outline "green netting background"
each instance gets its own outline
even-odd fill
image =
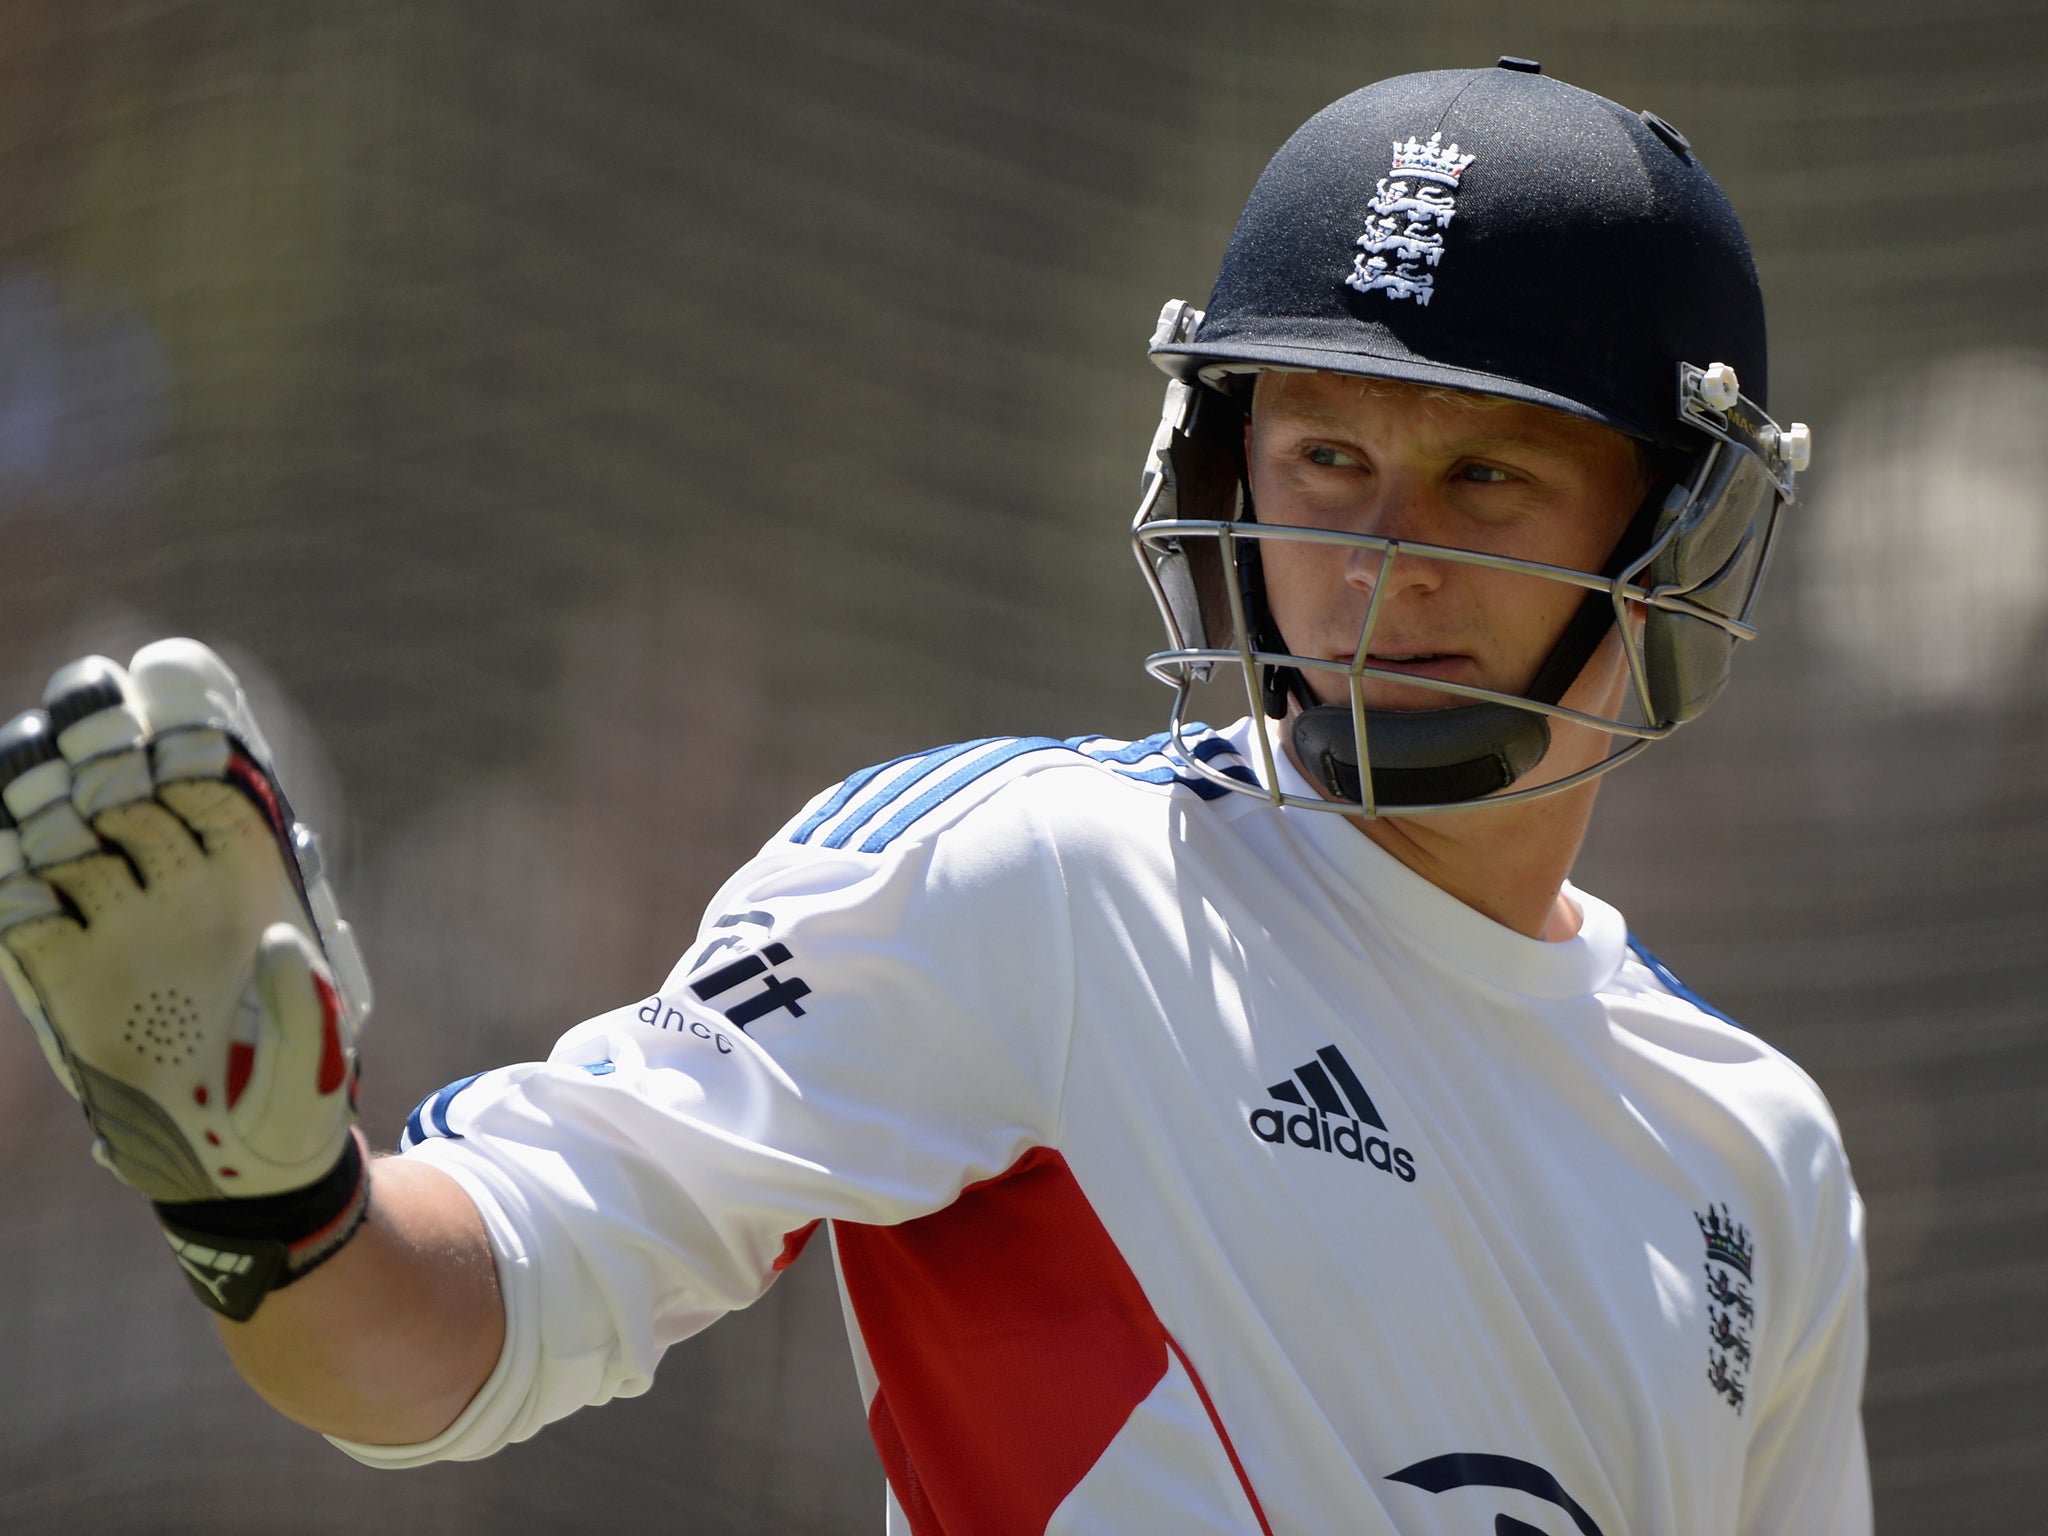
[[[2048,1509],[2048,801],[2048,279],[2048,9],[2015,0],[1702,0],[1694,5],[1068,4],[765,0],[740,4],[0,0],[0,684],[16,708],[63,659],[177,630],[211,638],[247,668],[302,805],[336,844],[382,996],[368,1046],[367,1119],[385,1143],[421,1093],[484,1064],[538,1053],[562,1026],[652,988],[713,888],[807,793],[865,761],[971,734],[1156,730],[1166,697],[1137,667],[1156,630],[1123,536],[1161,385],[1141,351],[1161,299],[1202,297],[1239,202],[1272,146],[1324,101],[1381,74],[1518,55],[1682,126],[1746,214],[1773,307],[1773,406],[1814,423],[1820,453],[1755,645],[1714,714],[1612,781],[1582,872],[1697,989],[1802,1060],[1837,1104],[1871,1214],[1874,1353],[1867,1406],[1881,1528],[1890,1535],[2033,1530]],[[85,1159],[83,1130],[18,1025],[0,1033],[0,1529],[111,1532],[872,1532],[882,1504],[825,1262],[807,1258],[756,1307],[675,1351],[648,1397],[583,1415],[488,1463],[378,1476],[270,1415],[234,1379],[144,1215]]]

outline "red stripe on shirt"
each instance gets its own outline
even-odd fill
[[[916,1536],[1036,1536],[1167,1372],[1169,1339],[1138,1282],[1058,1152],[1037,1147],[1001,1175],[968,1187],[951,1206],[891,1228],[835,1223],[839,1268],[879,1385],[868,1418],[886,1473]]]

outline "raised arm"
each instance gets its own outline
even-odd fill
[[[323,1433],[375,1444],[413,1444],[431,1439],[454,1421],[492,1372],[503,1342],[504,1314],[486,1229],[474,1205],[452,1178],[421,1162],[389,1158],[371,1163],[372,1189],[367,1218],[345,1249],[300,1282],[269,1297],[246,1323],[219,1318],[219,1331],[230,1357],[254,1389],[279,1412]]]
[[[354,1123],[356,1034],[369,1008],[369,984],[351,931],[338,917],[311,833],[294,821],[238,682],[214,654],[192,641],[162,641],[139,653],[130,669],[93,657],[60,670],[38,708],[0,725],[0,970],[63,1087],[80,1101],[95,1133],[94,1156],[150,1203],[196,1296],[218,1314],[231,1356],[265,1398],[299,1421],[347,1438],[411,1444],[445,1428],[489,1374],[504,1332],[486,1227],[460,1187],[432,1169],[370,1164]]]

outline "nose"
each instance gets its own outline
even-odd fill
[[[1396,550],[1353,548],[1346,561],[1345,580],[1353,588],[1369,595],[1384,582],[1389,599],[1404,591],[1425,592],[1441,587],[1444,575],[1442,562],[1411,551],[1406,545],[1441,543],[1441,521],[1432,505],[1429,488],[1414,479],[1382,475],[1362,504],[1350,531],[1378,537],[1401,547]]]

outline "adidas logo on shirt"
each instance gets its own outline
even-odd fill
[[[1261,1106],[1250,1111],[1247,1123],[1260,1140],[1275,1145],[1291,1145],[1365,1163],[1411,1184],[1418,1178],[1413,1153],[1393,1144],[1388,1136],[1368,1134],[1366,1126],[1384,1133],[1388,1129],[1361,1081],[1339,1050],[1333,1044],[1317,1050],[1316,1059],[1296,1068],[1292,1077],[1268,1088],[1269,1097],[1292,1109]]]

